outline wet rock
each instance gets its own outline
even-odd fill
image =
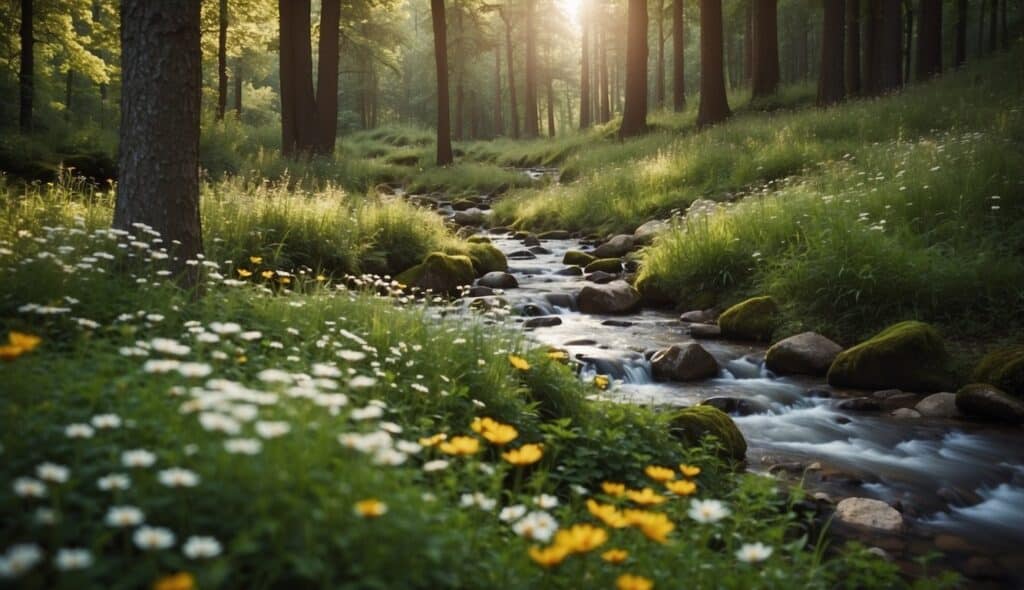
[[[482,225],[487,215],[479,208],[473,207],[462,211],[456,211],[453,216],[452,219],[455,224],[462,226],[477,226]]]
[[[843,425],[851,423],[851,419],[844,416],[838,416],[834,418],[834,422],[837,424]]]
[[[493,242],[489,237],[482,235],[476,234],[478,235],[473,235],[467,238],[467,242],[472,243],[485,243],[489,244]]]
[[[621,234],[613,237],[593,250],[593,255],[597,258],[619,258],[634,249],[635,245],[635,238],[631,235]]]
[[[974,548],[969,542],[961,537],[949,534],[940,534],[934,538],[934,544],[937,549],[944,552],[968,552],[973,550]]]
[[[471,260],[468,256],[460,255],[448,255],[437,251],[428,255],[422,263],[407,270],[397,276],[396,280],[404,284],[426,290],[431,290],[436,293],[451,294],[456,294],[461,286],[471,284],[476,276]]]
[[[811,389],[804,392],[805,397],[818,398],[831,398],[833,394],[829,391],[821,389]]]
[[[559,276],[583,276],[583,269],[578,266],[570,266],[552,273]]]
[[[563,346],[594,346],[598,343],[594,340],[590,339],[575,339],[565,342]]]
[[[534,317],[527,319],[524,323],[524,327],[528,328],[549,327],[560,325],[562,322],[561,318],[557,316],[542,316],[540,317]]]
[[[451,208],[456,211],[464,211],[472,208],[477,207],[478,203],[475,201],[467,199],[460,199],[451,203]]]
[[[908,321],[893,325],[866,341],[839,354],[829,370],[827,379],[831,386],[866,389],[879,389],[892,388],[927,393],[951,389],[953,379],[948,367],[949,361],[942,339],[934,328],[922,322]]]
[[[489,272],[478,280],[478,285],[495,289],[510,289],[518,287],[518,280],[512,275],[505,272]]]
[[[535,254],[540,255],[545,255],[553,253],[548,249],[542,246],[534,246],[529,248],[529,251]]]
[[[720,454],[725,457],[740,461],[745,460],[747,444],[742,434],[728,415],[710,406],[699,405],[680,410],[670,419],[670,433],[688,446],[698,446],[705,435],[712,435],[721,443]]]
[[[478,276],[482,276],[488,273],[495,272],[503,272],[508,270],[508,264],[505,255],[495,245],[488,243],[471,243],[468,247],[468,255]]]
[[[881,409],[885,411],[890,411],[900,409],[913,409],[922,398],[916,394],[900,392],[880,399]]]
[[[688,327],[688,332],[690,336],[696,339],[715,339],[721,337],[721,330],[718,325],[708,324],[693,324]]]
[[[621,320],[605,320],[600,323],[605,326],[616,327],[630,327],[634,325],[634,322],[627,321]]]
[[[616,274],[622,271],[622,261],[617,258],[603,258],[601,259],[597,259],[586,265],[584,269],[586,273],[591,273],[600,271],[607,273]]]
[[[530,232],[524,231],[517,231],[513,233],[513,239],[518,240],[523,240],[534,235]]]
[[[965,386],[958,391],[955,400],[956,406],[965,416],[996,422],[1001,422],[1013,424],[1024,424],[1024,403],[1010,396],[994,386],[987,384],[971,384]]]
[[[717,396],[706,399],[700,403],[703,405],[708,405],[734,416],[745,416],[767,412],[770,409],[766,405],[757,401],[749,399],[723,396]]]
[[[942,392],[927,396],[918,403],[915,408],[923,417],[930,418],[954,418],[962,415],[956,405],[956,393]]]
[[[409,197],[408,201],[413,204],[422,207],[433,209],[437,209],[439,205],[437,200],[425,195],[417,195]]]
[[[735,305],[726,310],[718,319],[718,324],[721,328],[723,337],[734,339],[768,341],[778,322],[778,307],[773,298],[766,296],[752,298]]]
[[[651,360],[653,374],[656,380],[665,381],[689,381],[705,379],[716,376],[720,369],[716,359],[695,341],[680,345],[674,345],[656,352]]]
[[[913,409],[904,407],[893,410],[890,414],[892,417],[902,419],[916,419],[921,417],[920,413]]]
[[[936,495],[944,501],[954,506],[972,506],[982,502],[984,498],[972,490],[961,488],[956,488],[944,487],[937,490]]]
[[[575,250],[569,250],[564,254],[562,263],[568,265],[573,265],[585,267],[596,259],[596,257],[590,254]]]
[[[1016,346],[992,351],[983,357],[975,368],[972,377],[975,382],[992,384],[1011,395],[1024,399],[1024,346]]]
[[[467,293],[467,297],[481,297],[490,296],[494,294],[494,290],[490,287],[482,286],[477,285],[470,288]]]
[[[495,296],[484,296],[473,299],[469,304],[469,308],[481,311],[487,311],[493,309],[503,308],[507,306],[507,302],[504,298]]]
[[[551,305],[561,307],[561,308],[572,309],[575,304],[573,297],[567,293],[548,293],[543,296]]]
[[[603,285],[588,285],[584,286],[577,298],[580,311],[587,313],[607,313],[611,314],[626,313],[637,307],[640,302],[640,297],[637,291],[630,285],[624,281],[619,280]]]
[[[519,250],[510,253],[507,255],[507,259],[514,260],[529,260],[536,259],[536,255],[531,252],[527,250]]]
[[[540,241],[535,235],[530,235],[522,239],[523,246],[531,247],[540,246]]]
[[[769,370],[779,374],[825,375],[838,354],[842,351],[842,347],[822,335],[812,332],[804,332],[777,342],[768,349],[766,357],[766,364]]]
[[[526,302],[522,302],[515,305],[512,310],[516,315],[533,317],[549,315],[552,315],[553,311],[547,306],[539,305],[535,303]]]
[[[872,398],[863,397],[842,400],[837,406],[838,409],[851,411],[862,412],[881,411],[881,405],[880,401]]]
[[[715,317],[713,310],[707,309],[709,310],[693,310],[685,312],[679,316],[679,321],[686,323],[710,323],[714,321]]]
[[[617,278],[617,275],[608,273],[603,271],[597,271],[586,275],[586,280],[596,283],[600,284],[604,284],[613,281]]]
[[[655,236],[667,229],[669,225],[666,221],[656,219],[647,222],[636,228],[633,235],[636,244],[646,245],[652,243]]]
[[[853,497],[840,501],[836,508],[835,517],[837,521],[851,526],[890,532],[900,532],[904,525],[902,514],[884,502],[874,499]]]
[[[543,240],[562,240],[569,239],[572,237],[570,232],[566,230],[554,230],[540,233],[538,237]]]
[[[500,235],[512,233],[512,229],[506,226],[497,226],[499,227],[494,227],[489,230],[489,233],[497,235]]]

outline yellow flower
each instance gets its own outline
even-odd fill
[[[484,430],[480,435],[493,444],[500,446],[505,444],[513,440],[518,437],[518,432],[513,426],[502,424],[498,424],[495,428]]]
[[[666,482],[674,480],[676,476],[674,470],[664,467],[654,465],[650,465],[645,468],[645,474],[652,479],[659,482]]]
[[[607,494],[613,496],[619,497],[625,494],[626,488],[625,484],[621,483],[611,482],[603,482],[601,485],[603,491]]]
[[[594,383],[596,387],[602,390],[606,390],[608,388],[610,381],[608,377],[604,375],[597,375],[594,379]]]
[[[470,428],[477,433],[481,433],[486,429],[492,428],[500,424],[491,418],[487,417],[476,417],[471,421]]]
[[[639,528],[644,535],[650,539],[662,543],[666,543],[668,534],[675,528],[674,524],[665,514],[642,510],[627,510],[623,512],[625,518],[630,525]]]
[[[586,504],[589,512],[594,516],[602,521],[606,525],[613,528],[623,528],[629,525],[623,514],[614,506],[609,504],[601,504],[592,499],[588,499]]]
[[[247,356],[243,355],[239,355],[236,359],[237,364],[243,364],[247,363]]]
[[[508,359],[509,363],[516,369],[520,371],[528,371],[530,368],[528,361],[524,358],[515,355],[509,354]]]
[[[517,449],[513,449],[508,452],[502,454],[502,458],[513,465],[522,466],[533,464],[540,460],[543,456],[542,446],[539,444],[527,444]]]
[[[627,498],[637,504],[644,505],[655,505],[663,503],[666,499],[665,497],[658,494],[651,489],[646,487],[641,490],[627,490],[625,494]]]
[[[193,590],[195,587],[195,581],[193,576],[186,572],[181,572],[163,577],[155,581],[153,585],[153,590]]]
[[[253,272],[246,269],[240,268],[236,270],[238,274],[241,278],[247,278],[251,276],[252,276]]]
[[[472,455],[478,452],[480,448],[479,440],[475,438],[467,436],[456,436],[447,441],[440,443],[439,448],[445,454],[460,456]]]
[[[263,260],[264,259],[260,256],[250,256],[249,259],[250,263],[255,264],[261,264]]]
[[[9,345],[20,348],[25,352],[29,352],[38,347],[42,340],[40,337],[25,333],[14,331],[9,331]]]
[[[679,481],[666,482],[666,488],[673,493],[680,496],[688,496],[694,494],[698,486],[693,481],[687,480],[679,480]]]
[[[21,356],[26,351],[19,347],[11,345],[2,345],[0,348],[0,360],[11,361]]]
[[[687,478],[691,478],[695,477],[701,473],[701,468],[696,466],[692,466],[685,464],[680,464],[679,468],[682,474]]]
[[[601,559],[612,564],[619,564],[625,561],[628,558],[629,552],[623,549],[611,549],[601,553]]]
[[[318,274],[315,278],[317,282],[324,282],[328,279],[327,278],[326,276],[322,274]]]
[[[428,437],[419,439],[418,442],[421,446],[426,447],[432,447],[437,445],[447,439],[447,434],[443,433],[439,433]]]
[[[291,283],[291,278],[286,276],[281,276],[283,277],[279,277],[279,282],[286,285]]]
[[[548,568],[558,565],[568,556],[569,552],[567,548],[557,545],[553,545],[546,548],[542,548],[538,546],[531,546],[528,551],[530,558],[535,562],[543,567]]]
[[[267,279],[272,279],[275,273],[274,272],[270,270],[266,270],[261,273],[262,278]]]
[[[556,349],[552,349],[547,352],[547,356],[551,359],[556,361],[563,362],[568,360],[568,353],[565,351]]]
[[[558,531],[555,536],[554,545],[562,547],[573,553],[586,553],[600,546],[606,542],[608,537],[608,533],[605,529],[588,524],[577,524],[569,528]]]
[[[365,518],[375,518],[381,516],[386,513],[388,508],[386,504],[374,498],[368,498],[360,501],[356,503],[354,509],[356,514]]]
[[[641,576],[630,574],[623,574],[616,579],[616,590],[652,590],[654,584],[652,580]]]

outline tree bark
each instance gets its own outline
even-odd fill
[[[902,49],[902,54],[904,61],[904,65],[901,71],[901,83],[911,78],[912,74],[911,70],[913,50],[914,26],[915,13],[912,0],[903,0],[904,30],[904,41]]]
[[[954,63],[956,67],[962,66],[966,60],[966,43],[967,35],[968,5],[967,0],[957,0],[957,16],[954,55]]]
[[[538,117],[537,90],[536,78],[537,74],[537,63],[534,6],[536,0],[525,0],[526,12],[525,24],[526,28],[525,34],[526,40],[525,109],[524,136],[528,138],[535,138],[539,136]]]
[[[511,28],[511,25],[505,12],[501,11],[499,14],[505,24],[506,44],[506,56],[509,94],[510,108],[510,120],[512,135],[513,138],[519,138],[519,120],[518,115],[517,92],[514,73],[514,55]]]
[[[240,121],[242,113],[243,96],[242,81],[242,69],[241,60],[240,58],[235,62],[234,75],[234,109],[236,113],[236,116]]]
[[[821,44],[821,60],[817,99],[818,106],[828,106],[842,101],[845,97],[844,54],[845,7],[844,0],[827,0],[824,4],[824,11]]]
[[[685,62],[684,13],[683,0],[673,0],[673,46],[672,50],[673,62],[673,108],[676,113],[684,110],[686,105],[685,92]]]
[[[623,138],[642,134],[646,129],[647,99],[647,69],[648,49],[647,36],[648,20],[646,0],[628,0],[627,17],[627,39],[625,92],[626,91],[623,119],[619,131],[619,137]]]
[[[223,120],[225,114],[227,102],[228,83],[227,66],[227,51],[226,47],[227,43],[228,19],[228,0],[219,0],[218,53],[217,51],[218,63],[217,67],[218,77],[218,91],[216,115],[216,120]]]
[[[723,121],[731,115],[727,100],[723,68],[723,21],[721,0],[700,0],[700,21],[701,37],[700,41],[701,57],[700,100],[697,121],[697,127],[705,127]]]
[[[870,86],[869,92],[874,95],[884,94],[897,89],[902,84],[902,47],[903,41],[902,8],[900,0],[871,0],[871,18],[869,22]]]
[[[26,134],[32,132],[32,119],[34,100],[34,21],[33,0],[21,0],[20,46],[19,87],[19,120],[20,130]]]
[[[546,87],[547,95],[547,113],[548,133],[549,137],[555,137],[556,134],[554,109],[555,105],[553,85],[553,77],[549,74],[547,77],[547,83]]]
[[[607,123],[611,117],[609,97],[609,75],[607,61],[607,39],[603,24],[598,23],[598,82],[599,104],[599,121],[602,123]]]
[[[455,99],[455,108],[453,126],[453,139],[457,141],[464,139],[463,132],[465,116],[464,59],[463,42],[464,38],[463,23],[463,12],[459,4],[453,4],[455,21],[454,70],[456,80]]]
[[[588,0],[582,0],[580,5],[581,15],[581,66],[580,89],[580,119],[579,123],[580,129],[585,129],[591,126],[592,120],[591,114],[590,45],[590,39],[592,23],[590,7]]]
[[[201,89],[200,0],[121,0],[121,122],[119,136],[119,175],[113,227],[134,233],[138,232],[138,224],[145,224],[159,233],[170,251],[172,271],[180,272],[197,268],[187,266],[186,261],[195,259],[202,251],[199,199],[199,150]],[[193,285],[197,279],[195,270],[181,274],[186,285]]]
[[[1009,49],[1009,34],[1007,18],[1007,0],[1001,0],[1000,4],[1001,10],[1001,32],[1002,36],[1001,41],[1001,47],[1004,51]]]
[[[998,46],[998,0],[990,0],[989,4],[990,8],[989,23],[989,40],[988,49],[990,53],[995,52]]]
[[[451,164],[453,160],[450,125],[447,50],[447,43],[445,9],[445,0],[431,0],[431,9],[433,30],[437,88],[437,153],[436,161],[439,166]]]
[[[310,28],[310,0],[279,0],[280,28],[280,63],[283,153],[288,157],[311,152],[317,144],[317,110],[312,78],[312,58]]]
[[[773,95],[777,91],[779,80],[779,69],[777,23],[777,0],[753,0],[753,68],[752,91],[755,98]]]
[[[943,5],[942,0],[920,0],[916,72],[916,80],[921,81],[926,80],[940,73],[942,69],[942,15]]]
[[[665,43],[664,24],[664,7],[663,0],[656,0],[656,4],[658,12],[657,19],[657,29],[658,49],[656,65],[656,79],[655,83],[656,105],[658,109],[663,109],[665,105],[666,92],[665,85],[665,58],[664,47]]]
[[[494,107],[494,136],[500,136],[504,135],[503,107],[501,77],[502,77],[501,62],[501,48],[500,44],[496,44],[494,48],[495,58],[495,68],[494,72],[495,82]]]
[[[846,0],[846,6],[845,65],[846,89],[847,94],[853,96],[858,95],[861,91],[861,61],[860,56],[861,52],[860,39],[861,32],[860,21],[860,0]]]
[[[978,32],[978,55],[982,57],[985,53],[984,33],[985,31],[985,15],[986,11],[985,8],[987,0],[980,0],[979,5]]]
[[[330,154],[334,152],[337,132],[340,15],[340,0],[322,0],[321,7],[318,69],[316,99],[317,110],[316,123],[319,133],[315,151],[321,154]]]
[[[750,84],[753,78],[754,46],[754,32],[753,34],[754,10],[751,3],[747,2],[744,14],[744,67],[743,76],[745,83]]]

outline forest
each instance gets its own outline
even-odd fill
[[[5,0],[0,12],[0,589],[401,588],[1012,589],[1024,584],[1024,4],[1007,0]]]

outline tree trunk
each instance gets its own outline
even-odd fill
[[[501,48],[500,44],[496,44],[494,48],[495,56],[495,68],[494,72],[495,82],[494,109],[494,136],[500,136],[504,135],[503,107],[501,77],[502,77],[501,62]]]
[[[242,69],[241,60],[237,59],[235,64],[234,73],[234,109],[236,113],[236,116],[240,121],[242,113],[242,101],[243,97],[242,82]]]
[[[519,120],[518,115],[517,92],[514,73],[514,55],[511,30],[511,25],[503,11],[500,15],[505,24],[506,42],[506,56],[509,94],[510,100],[510,119],[512,135],[513,138],[519,138]]]
[[[860,21],[860,0],[846,0],[845,70],[846,84],[846,92],[853,97],[861,93],[861,83],[860,36],[861,32]]]
[[[581,66],[580,89],[580,129],[585,129],[591,126],[592,121],[591,112],[590,47],[590,30],[592,26],[591,12],[587,0],[582,0],[580,7],[581,13]]]
[[[763,97],[773,95],[777,90],[779,79],[779,69],[777,23],[777,0],[753,0],[753,70],[752,87],[753,97]]]
[[[748,1],[744,13],[744,70],[743,75],[745,83],[750,84],[753,77],[754,47],[753,43],[754,35],[753,31],[754,11],[752,4]]]
[[[555,137],[556,133],[555,125],[554,106],[555,106],[553,84],[553,77],[549,74],[547,78],[547,113],[548,133],[549,137]]]
[[[917,61],[916,66],[916,80],[921,81],[926,80],[940,73],[942,69],[942,0],[921,0],[918,29]]]
[[[451,164],[453,160],[450,125],[447,52],[447,43],[445,9],[445,0],[431,0],[431,9],[434,39],[434,49],[436,70],[437,92],[437,165],[442,166]]]
[[[627,24],[626,71],[625,89],[626,93],[622,122],[619,131],[619,138],[634,136],[643,133],[646,129],[647,99],[647,69],[648,49],[647,36],[648,20],[646,0],[628,0]]]
[[[137,224],[145,224],[160,233],[164,244],[172,248],[171,269],[178,272],[193,269],[182,275],[186,285],[193,285],[198,278],[194,269],[185,263],[203,252],[199,208],[199,149],[201,89],[200,0],[121,0],[121,122],[119,136],[119,174],[113,227],[134,233],[138,231]]]
[[[683,0],[673,0],[673,46],[672,50],[673,62],[673,108],[676,113],[684,110],[686,105],[685,92],[685,58],[684,17]]]
[[[454,121],[453,126],[453,139],[457,141],[464,139],[463,134],[463,128],[465,116],[464,111],[465,94],[464,85],[464,60],[463,41],[464,37],[463,24],[463,11],[457,2],[454,6],[455,28],[456,37],[454,45],[454,69],[456,80]]]
[[[871,0],[871,19],[869,25],[869,34],[871,82],[870,92],[874,95],[884,94],[898,88],[902,82],[902,45],[903,41],[902,8],[900,0]]]
[[[985,29],[985,12],[986,0],[980,0],[979,5],[978,32],[978,55],[982,57],[985,53],[984,33]]]
[[[525,27],[526,46],[525,105],[524,137],[535,138],[539,135],[538,118],[537,89],[536,85],[537,67],[535,24],[534,8],[535,0],[525,0],[526,10]]]
[[[998,46],[998,0],[990,0],[989,4],[990,8],[989,23],[989,42],[988,49],[990,53],[995,52]]]
[[[845,97],[844,54],[845,7],[843,0],[827,0],[824,5],[823,27],[821,41],[821,60],[817,98],[817,106],[828,106],[842,101]]]
[[[316,95],[318,140],[314,150],[320,154],[330,154],[334,152],[337,132],[340,15],[340,0],[322,0],[321,7],[318,70]]]
[[[656,4],[658,12],[657,19],[657,29],[658,49],[656,65],[656,79],[655,83],[656,103],[657,109],[663,109],[665,105],[666,92],[665,85],[665,60],[664,47],[665,43],[664,22],[664,7],[663,0],[656,0]]]
[[[1009,49],[1009,34],[1007,18],[1007,0],[1001,0],[1000,4],[1001,10],[1001,32],[1002,36],[1001,43],[1001,47],[1004,51]]]
[[[32,132],[32,118],[34,98],[34,21],[33,0],[21,0],[20,46],[19,89],[19,118],[20,130],[26,134]]]
[[[968,7],[967,0],[957,0],[957,18],[955,36],[954,61],[955,67],[960,67],[966,62],[966,50]]]
[[[598,82],[599,104],[599,122],[606,123],[611,119],[609,96],[609,75],[607,61],[607,49],[606,45],[607,39],[602,25],[598,24]]]
[[[700,21],[701,37],[700,41],[701,57],[700,99],[697,121],[697,127],[705,127],[723,121],[731,115],[727,100],[723,68],[723,24],[721,0],[700,0]]]
[[[901,71],[901,81],[909,80],[912,74],[911,70],[913,50],[914,26],[915,15],[912,0],[903,0],[904,28],[904,43],[902,49],[902,54],[904,61],[904,65]]]
[[[282,150],[287,157],[311,152],[317,144],[317,109],[312,80],[312,54],[310,40],[310,0],[279,0],[280,28],[280,73],[282,120]]]
[[[226,109],[227,101],[228,84],[227,65],[227,49],[228,11],[228,0],[219,0],[218,52],[217,50],[218,66],[217,65],[218,78],[218,91],[216,115],[216,120],[223,120]]]

